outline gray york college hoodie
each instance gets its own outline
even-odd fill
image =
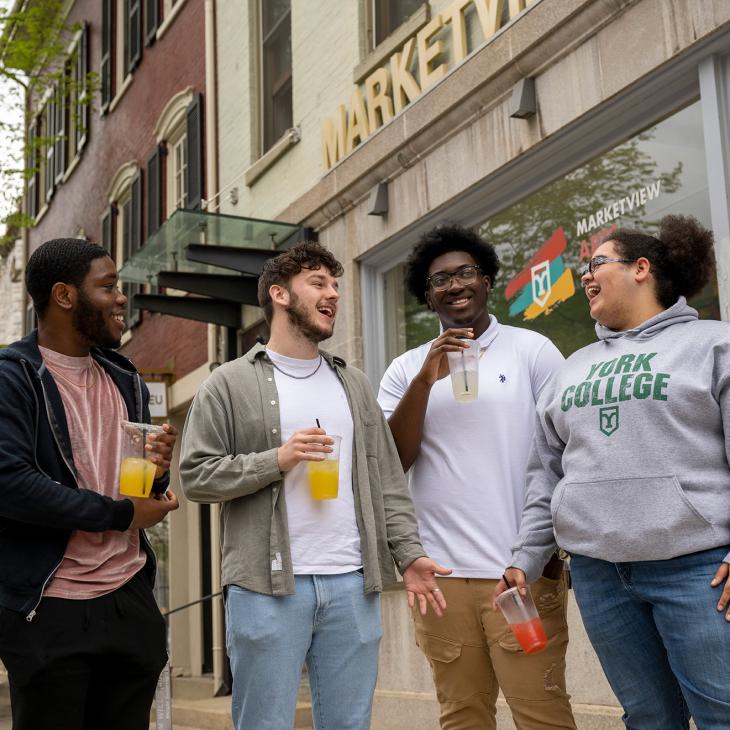
[[[528,492],[518,540],[513,549],[513,565],[524,570],[530,583],[538,578],[556,544],[568,552],[615,562],[665,559],[730,544],[730,324],[717,321],[702,321],[682,296],[676,304],[636,328],[618,333],[596,324],[599,341],[573,353],[543,392],[538,403],[538,425],[528,471]]]

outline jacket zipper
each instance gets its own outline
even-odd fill
[[[40,383],[44,398],[44,404],[48,420],[54,439],[64,461],[78,489],[78,483],[76,482],[75,471],[70,465],[61,446],[59,441],[49,413],[46,391],[41,378],[39,377]],[[26,616],[26,621],[32,622],[36,614],[36,611],[42,599],[44,590],[48,583],[60,566],[63,560],[63,555],[62,558],[45,579],[37,600],[31,610]],[[36,466],[41,473],[45,473],[37,462],[37,455],[34,449],[34,457]],[[37,409],[39,406],[38,400],[34,388],[30,387],[36,401]],[[25,365],[26,361],[24,359],[20,361]]]
[[[38,607],[42,599],[44,590],[48,583],[60,566],[63,560],[63,558],[59,562],[53,569],[46,578],[42,586],[38,599],[35,604],[32,608],[30,612],[25,617],[27,622],[32,622],[37,612],[36,610]]]

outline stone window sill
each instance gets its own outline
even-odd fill
[[[274,145],[245,171],[244,176],[245,183],[249,188],[286,152],[301,140],[301,136],[298,128],[289,128]]]

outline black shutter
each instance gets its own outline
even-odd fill
[[[102,111],[106,111],[110,103],[112,96],[112,89],[113,67],[112,63],[114,42],[113,44],[113,10],[115,6],[114,0],[102,0],[102,50],[100,74],[101,78],[101,105]]]
[[[89,53],[89,24],[84,22],[81,36],[77,50],[76,63],[76,79],[79,87],[76,91],[77,97],[76,112],[76,155],[80,154],[86,143],[88,138],[89,129],[91,100],[88,93]]]
[[[147,45],[150,46],[154,44],[156,39],[156,33],[159,23],[159,4],[158,0],[145,0],[145,13],[146,31],[145,36]]]
[[[124,253],[125,260],[134,255],[142,245],[142,178],[141,173],[137,172],[131,183],[131,195],[129,203],[125,208],[125,241],[126,245]],[[137,283],[126,283],[125,288],[125,293],[128,299],[128,309],[127,324],[130,329],[141,321],[140,310],[133,306],[134,294],[141,292],[141,285]]]
[[[37,137],[38,133],[37,129],[38,119],[35,119],[29,126],[27,137],[26,162],[26,172],[28,181],[27,185],[26,212],[29,217],[34,220],[38,212],[38,195],[39,181],[38,158]]]
[[[186,146],[187,163],[186,180],[187,202],[186,208],[193,210],[200,208],[203,195],[203,99],[202,94],[197,94],[195,98],[186,111],[187,123]]]
[[[46,183],[45,198],[46,202],[50,201],[54,193],[55,175],[55,132],[56,126],[55,99],[55,95],[52,95],[47,102],[44,112],[45,121],[44,126],[44,136],[46,137],[45,154],[45,179]]]
[[[55,175],[54,180],[57,184],[61,182],[66,168],[66,163],[67,139],[66,135],[67,129],[67,108],[68,108],[66,91],[67,87],[66,80],[62,76],[54,90],[55,106],[55,136],[54,141],[55,151],[54,155],[55,169]]]
[[[131,185],[131,190],[130,211],[131,219],[130,250],[129,255],[133,255],[142,245],[143,241],[142,216],[142,175],[138,170],[133,179]]]
[[[116,207],[110,206],[107,210],[102,219],[101,226],[101,245],[113,259],[115,257],[114,235],[115,229],[114,221],[116,213]]]
[[[147,236],[149,237],[155,233],[161,224],[162,218],[162,157],[159,145],[148,159],[147,166]]]
[[[141,25],[141,0],[125,0],[126,37],[126,45],[128,53],[128,60],[126,68],[127,73],[132,72],[140,62],[142,53],[141,34],[142,30]]]

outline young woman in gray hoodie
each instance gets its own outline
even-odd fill
[[[528,494],[519,536],[506,577],[513,586],[535,581],[556,546],[569,552],[576,598],[589,637],[615,694],[623,706],[625,727],[640,730],[685,730],[692,715],[699,730],[730,729],[730,323],[701,320],[685,299],[698,293],[714,273],[713,238],[693,217],[665,216],[656,237],[625,229],[616,230],[596,251],[581,278],[599,340],[573,354],[544,391],[537,406],[539,421],[528,476]]]

